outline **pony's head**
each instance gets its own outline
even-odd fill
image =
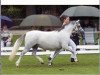
[[[80,22],[79,24],[79,20],[77,20],[75,26],[73,30],[76,31],[78,31],[81,27]]]
[[[71,34],[73,30],[77,25],[78,27],[79,21],[79,20],[75,21],[72,21],[68,24],[67,24],[62,27],[63,29],[60,31],[64,31],[69,33],[70,34]]]
[[[81,20],[76,20],[78,21],[72,21],[68,24],[64,25],[64,28],[69,28],[67,27],[71,28],[74,28],[80,25],[79,21]]]
[[[75,26],[79,26],[80,25],[79,21],[81,20],[76,20],[78,21],[71,21],[72,25]]]

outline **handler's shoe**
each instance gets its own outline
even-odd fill
[[[72,59],[71,57],[71,62],[75,62],[73,57]]]
[[[71,58],[71,62],[78,62],[78,60],[74,58]]]

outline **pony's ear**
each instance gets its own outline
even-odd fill
[[[80,22],[80,20],[75,21],[78,22]]]
[[[74,25],[76,22],[77,21],[72,21],[70,22]]]

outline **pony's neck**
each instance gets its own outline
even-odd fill
[[[73,23],[68,23],[70,24],[66,25],[62,31],[64,31],[70,34],[71,34],[74,27],[72,24]]]

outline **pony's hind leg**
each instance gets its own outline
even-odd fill
[[[38,59],[41,64],[44,64],[44,62],[42,58],[37,55],[36,54],[38,46],[38,44],[37,44],[31,48],[33,49],[32,54],[33,55]]]
[[[26,53],[29,51],[32,46],[33,45],[29,43],[31,42],[26,43],[28,42],[25,43],[25,48],[24,49],[21,53],[19,58],[16,62],[16,66],[18,67],[20,63],[21,59],[25,54]]]
[[[53,55],[52,53],[48,59],[49,61],[48,62],[48,66],[51,66],[52,64],[52,62],[57,55],[63,50],[61,49],[59,49],[55,51]]]
[[[28,49],[24,49],[21,53],[19,58],[16,62],[16,67],[19,67],[20,62],[22,57],[23,57],[26,52],[27,54]]]

